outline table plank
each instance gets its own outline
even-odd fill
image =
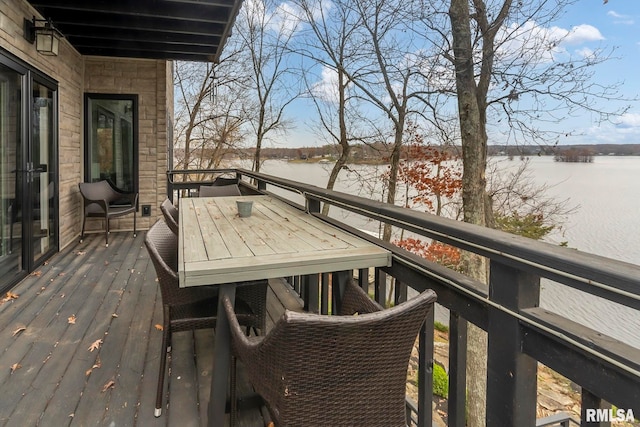
[[[199,198],[183,202],[189,213],[180,217],[180,226],[185,232],[181,245],[182,255],[179,259],[180,286],[193,286],[282,277],[291,275],[319,273],[390,265],[390,253],[384,249],[332,226],[271,196],[244,196],[238,197]],[[236,200],[254,200],[253,212],[250,217],[241,218],[237,215]]]

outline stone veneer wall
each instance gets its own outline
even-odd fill
[[[139,196],[138,229],[147,229],[161,214],[159,206],[166,196],[166,185],[168,126],[167,119],[172,109],[168,102],[173,96],[167,97],[171,67],[167,61],[118,58],[84,57],[84,92],[94,93],[138,95],[138,132],[139,154]],[[111,221],[113,229],[132,229],[134,219],[129,215]],[[141,205],[151,205],[151,217],[141,217]],[[94,220],[91,227],[101,229],[101,221]]]
[[[23,38],[23,20],[38,14],[29,4],[21,0],[0,0],[0,46],[31,66],[58,82],[59,120],[59,223],[60,248],[75,242],[80,233],[82,206],[77,184],[83,179],[84,136],[83,131],[83,96],[85,92],[102,93],[137,94],[139,98],[139,162],[140,205],[151,204],[151,217],[142,218],[138,212],[138,228],[144,230],[160,216],[159,205],[166,196],[167,144],[173,111],[172,67],[171,62],[164,61],[117,58],[83,57],[65,39],[61,43],[58,57],[44,56],[37,53],[34,46]],[[112,230],[133,228],[131,216],[112,221]],[[87,229],[103,227],[100,220],[88,220]]]

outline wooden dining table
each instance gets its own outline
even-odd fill
[[[332,272],[336,274],[338,283],[351,277],[352,270],[391,265],[391,253],[385,249],[333,226],[307,212],[270,195],[249,196],[182,198],[179,203],[179,234],[178,273],[181,287],[212,285],[216,284],[220,286],[217,326],[215,336],[213,377],[208,412],[208,426],[224,426],[226,396],[230,361],[230,332],[222,301],[226,295],[234,303],[236,286],[238,282]],[[253,201],[252,211],[249,217],[239,217],[236,201]]]

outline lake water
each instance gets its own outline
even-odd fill
[[[566,218],[562,232],[551,235],[548,240],[555,243],[567,241],[569,246],[576,249],[640,265],[640,157],[623,157],[603,156],[595,157],[593,163],[556,163],[551,156],[530,158],[531,177],[535,183],[549,185],[548,194],[562,200],[567,199],[569,204],[578,208]],[[542,281],[541,306],[634,346],[640,348],[640,313],[631,309],[549,281]],[[294,163],[273,160],[265,162],[262,172],[319,186],[325,187],[332,164]],[[335,190],[378,199],[382,190],[375,176],[380,176],[387,167],[361,166],[350,166],[350,171],[342,172]],[[375,224],[346,213],[333,211],[332,215],[354,226],[374,232],[378,231]],[[517,167],[519,160],[509,161],[505,158],[492,158],[506,170]]]

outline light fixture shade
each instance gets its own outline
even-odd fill
[[[32,20],[24,19],[24,37],[28,42],[33,44],[35,42],[37,51],[43,55],[58,56],[60,39],[63,38],[62,33],[54,27],[52,21],[49,19],[37,19],[34,15]]]
[[[39,27],[35,28],[36,36],[36,50],[44,55],[54,56],[58,56],[60,35],[57,30],[51,27],[46,26],[44,27]]]

